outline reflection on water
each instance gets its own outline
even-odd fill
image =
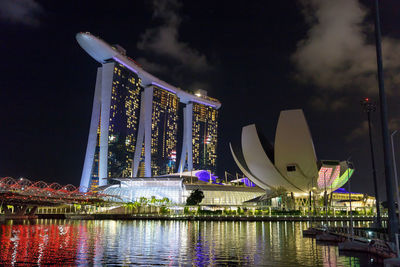
[[[357,257],[339,254],[336,245],[322,244],[318,243],[313,239],[302,237],[302,230],[309,226],[307,222],[207,222],[175,221],[146,221],[142,220],[126,221],[115,221],[111,220],[97,221],[43,220],[18,222],[8,221],[0,225],[0,264],[16,264],[27,263],[35,265],[54,264],[87,265],[103,265],[107,264],[128,265],[191,265],[203,266],[208,265],[247,265],[270,266],[366,266],[376,264],[376,259],[363,255]],[[336,226],[343,226],[341,222],[336,222]]]

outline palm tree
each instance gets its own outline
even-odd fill
[[[133,203],[133,209],[134,207],[137,212],[138,212],[141,206],[140,202],[136,201]]]
[[[148,199],[145,197],[140,197],[139,202],[144,205],[147,205],[148,203]]]
[[[170,203],[170,202],[169,198],[165,197],[161,199],[161,203],[164,205],[166,205]]]
[[[145,197],[140,197],[139,201],[142,207],[143,205],[144,209],[144,212],[146,212],[146,208],[149,202],[149,200]]]
[[[157,201],[156,197],[155,196],[151,196],[150,203],[154,205]]]

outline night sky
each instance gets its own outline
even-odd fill
[[[184,89],[206,89],[209,95],[221,100],[218,157],[218,175],[223,176],[225,170],[233,174],[238,171],[229,150],[229,142],[238,140],[243,126],[256,123],[273,143],[279,112],[284,109],[302,108],[308,121],[318,158],[345,160],[351,156],[357,171],[352,179],[352,191],[373,193],[366,114],[361,111],[360,100],[365,96],[377,99],[376,62],[373,31],[372,1],[342,0],[329,1],[315,0],[292,1],[64,1],[0,0],[0,44],[2,59],[0,63],[0,176],[24,177],[33,180],[79,185],[88,135],[97,68],[99,64],[82,49],[75,40],[75,33],[88,31],[112,44],[118,44],[125,48],[129,56],[142,64],[145,69],[169,83]],[[381,5],[385,83],[388,93],[390,130],[400,129],[399,87],[400,82],[400,3],[396,0],[385,0]],[[372,114],[374,144],[380,191],[384,195],[384,184],[379,112]],[[395,138],[396,148],[400,152],[400,134]]]

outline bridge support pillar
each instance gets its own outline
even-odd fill
[[[2,205],[2,210],[3,210],[5,214],[11,214],[12,213],[12,209],[11,208],[7,208],[9,207],[4,203]]]
[[[27,212],[27,215],[34,215],[36,212],[38,208],[38,206],[34,206],[29,210],[31,211]]]
[[[26,205],[18,206],[20,205],[15,205],[14,208],[14,213],[17,215],[25,215],[26,212],[28,208],[28,206]]]

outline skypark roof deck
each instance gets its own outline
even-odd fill
[[[133,60],[126,56],[124,51],[120,51],[100,38],[95,36],[88,32],[81,32],[76,35],[76,38],[80,46],[92,57],[101,64],[108,62],[110,60],[114,60],[135,73],[141,78],[144,86],[149,86],[153,85],[164,89],[177,95],[183,103],[193,102],[213,107],[214,108],[219,109],[221,105],[219,101],[208,98],[210,97],[194,95],[190,93],[171,85],[147,72]]]

